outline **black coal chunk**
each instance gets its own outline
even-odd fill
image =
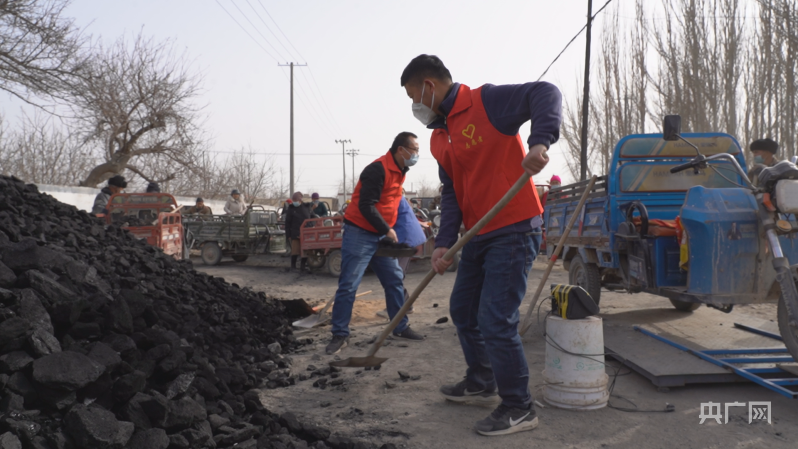
[[[66,415],[64,421],[65,428],[67,432],[79,447],[89,449],[123,448],[127,444],[133,433],[134,427],[132,423],[118,421],[113,413],[98,406],[86,406],[82,404],[76,404]]]
[[[97,380],[104,371],[105,367],[87,356],[76,352],[65,351],[48,355],[37,360],[33,364],[33,376],[36,381],[47,387],[72,391],[77,390]]]

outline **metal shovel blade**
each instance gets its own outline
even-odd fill
[[[292,325],[295,327],[309,329],[317,326],[322,324],[327,321],[330,317],[328,315],[320,313],[309,316],[299,320],[293,322]]]
[[[364,357],[351,357],[339,361],[335,361],[329,362],[329,366],[340,367],[351,367],[355,368],[368,367],[373,367],[378,366],[388,360],[388,358],[384,358],[372,356],[368,356]]]
[[[292,325],[296,327],[309,329],[325,323],[332,318],[328,312],[334,301],[334,297],[332,297],[318,313],[293,322]],[[356,298],[370,294],[372,291],[370,290],[356,295]]]

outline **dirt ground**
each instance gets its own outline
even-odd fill
[[[489,408],[448,403],[437,394],[440,384],[457,382],[464,376],[465,366],[453,323],[434,324],[437,319],[448,316],[448,300],[455,277],[452,272],[435,278],[419,298],[410,319],[413,328],[427,336],[421,343],[389,342],[378,354],[390,358],[379,371],[345,369],[341,376],[344,385],[324,389],[314,388],[312,379],[288,388],[264,390],[263,401],[274,412],[292,411],[337,433],[380,443],[390,442],[405,448],[478,448],[491,447],[514,448],[674,448],[798,448],[798,403],[752,383],[692,385],[660,390],[638,373],[619,376],[613,393],[633,402],[641,410],[662,410],[668,402],[676,407],[673,413],[625,412],[610,408],[586,412],[536,407],[541,424],[536,430],[503,437],[481,437],[473,429],[474,423],[491,413]],[[251,259],[242,265],[227,261],[215,267],[204,266],[200,260],[194,258],[195,268],[234,283],[286,299],[303,298],[314,306],[334,296],[338,280],[326,274],[300,276],[283,271],[288,259],[275,256]],[[377,334],[387,322],[373,314],[384,307],[384,295],[376,276],[367,274],[358,291],[374,291],[356,301],[350,346],[341,352],[340,357],[365,355],[368,340]],[[652,309],[662,309],[662,313],[678,314],[667,300],[647,294],[629,295],[604,291],[600,307],[606,324],[619,319],[644,325]],[[748,424],[748,407],[730,407],[728,424],[719,425],[712,418],[699,425],[700,403],[709,401],[717,403],[768,401],[772,402],[772,425],[760,420]],[[298,331],[296,336],[313,338],[315,342],[292,356],[294,374],[306,373],[307,365],[323,366],[333,358],[323,352],[331,334],[327,325],[308,331]],[[541,388],[545,354],[541,325],[535,324],[523,339],[530,370],[530,388],[538,401],[543,403]],[[738,306],[731,314],[776,319],[775,305]],[[428,261],[414,261],[405,282],[411,291],[430,269]],[[545,263],[540,261],[532,269],[525,305],[530,300],[545,269]],[[567,283],[567,272],[560,267],[553,271],[548,282]],[[402,370],[421,379],[401,382],[397,370]],[[613,396],[611,403],[624,407],[631,407],[625,400]],[[721,312],[702,307],[694,314],[717,314]]]

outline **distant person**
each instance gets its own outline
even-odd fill
[[[247,207],[245,200],[243,196],[238,189],[233,189],[230,197],[225,204],[224,209],[225,213],[229,215],[242,215],[246,213]]]
[[[161,190],[159,184],[154,182],[151,182],[147,185],[145,193],[161,193]]]
[[[287,230],[285,226],[287,213],[289,208],[292,203],[292,199],[287,199],[284,203],[282,209],[279,220],[283,225],[283,230]],[[282,257],[289,257],[291,254],[291,242],[286,233],[285,240],[285,252]]]
[[[285,226],[286,238],[291,240],[291,268],[288,270],[296,269],[297,258],[301,259],[299,271],[302,275],[307,269],[307,257],[301,257],[301,243],[300,239],[302,226],[305,221],[315,216],[311,208],[313,203],[303,203],[303,194],[300,192],[295,192],[292,196],[292,202],[286,213]]]
[[[748,174],[750,180],[756,187],[758,184],[758,178],[763,169],[768,167],[772,167],[782,160],[776,157],[779,149],[778,143],[769,138],[764,138],[753,141],[749,146],[750,151],[754,154],[753,166]]]
[[[561,186],[561,178],[557,175],[553,175],[550,180],[550,184],[549,182],[551,188],[556,188]]]
[[[364,168],[352,195],[353,204],[345,212],[341,253],[341,269],[332,315],[332,337],[326,348],[326,354],[335,354],[348,345],[350,331],[349,327],[356,293],[366,269],[370,264],[384,289],[387,309],[392,320],[404,303],[403,273],[395,257],[374,257],[383,238],[398,242],[397,233],[393,228],[397,222],[403,182],[410,167],[417,163],[420,152],[416,134],[403,132],[396,136],[388,152]],[[423,336],[410,329],[406,315],[393,331],[393,337],[416,341],[424,340]]]
[[[205,206],[203,198],[200,197],[196,199],[195,207],[194,205],[186,210],[185,214],[194,215],[212,215],[212,211],[210,207]]]
[[[326,203],[320,201],[319,198],[320,198],[318,193],[313,193],[311,196],[313,208],[313,213],[319,217],[325,217],[329,215],[329,211],[327,207]]]
[[[124,177],[120,175],[116,175],[108,179],[106,187],[102,188],[95,198],[92,210],[92,213],[96,215],[103,213],[107,213],[107,205],[112,195],[122,193],[126,187],[127,183]]]

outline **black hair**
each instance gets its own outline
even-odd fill
[[[749,148],[752,152],[758,150],[769,151],[775,155],[778,151],[779,147],[778,143],[773,140],[769,138],[764,138],[753,141],[750,145]]]
[[[395,154],[398,150],[399,147],[406,147],[410,142],[410,138],[417,138],[417,135],[410,132],[400,132],[395,138],[390,149],[391,154]]]
[[[452,81],[451,74],[438,56],[422,54],[411,60],[404,70],[401,76],[401,86],[403,87],[409,83],[414,83],[425,78],[436,78],[445,81]]]

